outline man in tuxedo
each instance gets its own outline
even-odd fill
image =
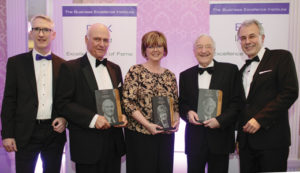
[[[56,81],[60,67],[64,60],[60,58],[51,52],[51,44],[56,34],[54,30],[54,22],[47,16],[40,15],[34,17],[31,21],[32,30],[30,31],[30,35],[34,42],[34,49],[29,52],[17,55],[8,59],[5,88],[1,114],[2,126],[2,133],[3,145],[7,152],[15,152],[16,168],[16,172],[33,173],[35,168],[36,162],[39,154],[41,154],[41,158],[43,162],[43,169],[45,173],[60,173],[61,160],[64,146],[66,140],[65,133],[66,120],[59,115],[53,108],[53,98],[56,86]]]
[[[241,69],[244,89],[245,106],[242,111],[242,116],[240,116],[238,137],[240,160],[240,168],[242,173],[267,172],[281,172],[287,170],[287,162],[289,151],[289,147],[291,143],[290,136],[290,130],[288,116],[288,110],[298,97],[298,81],[294,62],[291,53],[285,50],[270,50],[263,46],[265,36],[262,25],[256,20],[247,20],[242,23],[237,34],[239,38],[241,47],[243,51],[249,58]]]
[[[194,54],[199,64],[192,67],[180,73],[179,86],[179,105],[181,118],[187,122],[185,136],[185,153],[187,154],[188,168],[188,173],[204,173],[206,162],[208,165],[208,173],[223,173],[228,172],[229,154],[234,151],[235,136],[234,134],[235,124],[240,107],[242,86],[241,78],[237,66],[232,64],[218,62],[213,59],[215,52],[215,44],[212,38],[207,35],[202,35],[197,38],[194,44]],[[220,116],[206,120],[202,123],[198,122],[199,119],[197,113],[198,101],[199,88],[206,89],[214,89],[223,91],[222,111]]]
[[[104,24],[97,23],[90,26],[85,37],[85,41],[87,49],[87,53],[83,56],[77,59],[66,62],[62,65],[58,81],[57,96],[55,103],[59,113],[65,116],[68,121],[68,125],[70,138],[70,150],[71,158],[76,164],[76,173],[115,173],[120,172],[121,157],[125,152],[125,146],[123,133],[120,127],[124,127],[127,123],[126,117],[123,113],[122,118],[123,124],[111,127],[106,118],[102,115],[97,114],[97,108],[95,94],[95,90],[113,89],[117,89],[121,90],[122,84],[122,76],[120,67],[104,58],[109,46],[110,38],[110,34],[108,29]]]

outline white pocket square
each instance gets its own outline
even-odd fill
[[[260,71],[259,74],[262,74],[267,73],[273,71],[271,70],[266,70],[264,71]]]

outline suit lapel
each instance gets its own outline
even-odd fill
[[[209,88],[210,89],[214,89],[219,87],[217,87],[218,85],[218,81],[220,81],[222,74],[222,68],[221,70],[218,62],[214,60],[214,72],[212,74],[210,83]]]
[[[270,57],[270,53],[269,49],[266,49],[266,50],[262,59],[257,68],[257,69],[254,74],[253,79],[252,81],[256,81],[254,80],[258,77],[259,73],[264,67],[266,63],[266,61],[267,63]]]
[[[60,65],[61,64],[59,59],[56,55],[52,53],[52,76],[53,96],[55,95],[56,83],[58,76]]]
[[[118,88],[118,82],[117,77],[116,70],[113,69],[112,65],[108,60],[107,63],[107,67],[106,65],[109,74],[110,76],[111,81],[113,86],[113,88]]]
[[[92,93],[93,93],[96,91],[94,90],[98,90],[98,88],[95,76],[94,75],[92,68],[89,62],[86,54],[82,57],[81,61],[81,65],[83,74],[85,78]]]
[[[260,71],[262,71],[262,70],[268,61],[270,57],[270,53],[269,49],[266,49],[266,50],[263,57],[256,70],[253,76],[252,83],[251,81],[249,92],[247,99],[249,99],[255,90],[256,83],[257,79],[258,76]]]
[[[30,53],[29,51],[23,59],[22,57],[23,63],[22,62],[24,74],[28,79],[28,82],[29,80],[31,87],[32,85],[33,92],[37,98],[37,89],[35,73],[34,68],[34,64],[32,55],[32,51],[30,51]]]

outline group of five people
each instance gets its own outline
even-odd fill
[[[126,173],[173,173],[174,132],[178,131],[180,118],[186,121],[185,150],[187,157],[187,173],[205,172],[206,163],[209,173],[228,172],[229,154],[234,152],[236,144],[234,131],[238,130],[237,140],[240,157],[240,171],[244,173],[286,171],[290,143],[290,132],[288,118],[288,109],[298,97],[298,80],[292,55],[287,50],[270,50],[263,45],[265,36],[262,25],[256,20],[248,20],[242,23],[237,33],[243,51],[249,58],[241,70],[235,65],[214,60],[216,45],[212,37],[204,34],[198,37],[193,46],[194,55],[198,64],[180,73],[178,90],[175,74],[161,65],[161,60],[168,55],[167,40],[161,32],[153,31],[147,33],[142,37],[141,50],[146,62],[132,66],[127,73],[123,82],[121,71],[118,65],[104,58],[110,44],[110,34],[108,28],[100,23],[93,24],[88,28],[85,40],[87,51],[83,56],[66,62],[51,52],[51,42],[55,38],[54,23],[48,16],[38,15],[31,20],[32,30],[30,34],[34,42],[34,47],[32,51],[9,58],[7,65],[6,82],[1,114],[3,147],[9,152],[16,152],[16,172],[34,172],[38,154],[42,156],[44,173],[60,172],[60,168],[63,149],[66,140],[65,129],[67,124],[69,131],[71,160],[75,162],[77,173],[120,173],[121,157],[126,153]],[[122,124],[112,126],[104,116],[97,114],[95,90],[118,89],[121,94],[122,108],[123,106]],[[198,94],[199,89],[215,89],[223,91],[222,111],[219,116],[200,122],[197,114]],[[159,125],[153,123],[152,106],[151,98],[155,96],[165,96],[173,99],[174,122],[172,130],[163,131]]]

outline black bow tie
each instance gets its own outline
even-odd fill
[[[203,68],[199,67],[198,70],[198,72],[201,76],[204,72],[205,71],[206,71],[210,74],[212,74],[214,70],[214,67]]]
[[[96,67],[97,67],[101,64],[105,66],[106,66],[107,62],[107,59],[106,58],[101,61],[97,59],[96,60]]]
[[[246,60],[246,66],[250,65],[251,63],[255,61],[258,62],[260,61],[258,56],[255,57],[251,59]]]
[[[43,59],[47,60],[51,60],[52,59],[52,55],[51,54],[46,56],[43,56],[39,54],[36,54],[36,60],[38,61]]]

